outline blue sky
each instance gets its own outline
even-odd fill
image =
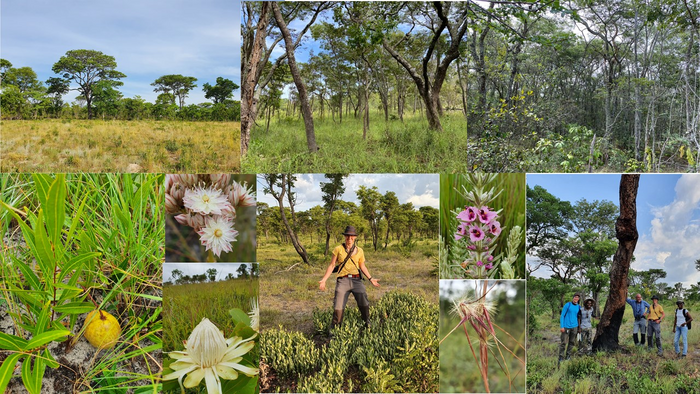
[[[635,252],[635,260],[631,267],[637,270],[647,270],[651,268],[662,268],[669,274],[663,281],[671,285],[677,282],[684,282],[686,287],[700,281],[700,273],[695,268],[694,262],[700,257],[700,175],[696,174],[641,174],[637,200],[637,225],[640,236]],[[583,198],[589,201],[598,200],[608,200],[618,205],[620,174],[578,174],[574,175],[554,174],[528,174],[527,181],[528,186],[540,185],[559,198],[574,203]],[[547,277],[552,273],[542,268],[533,274],[540,277]]]
[[[384,194],[388,191],[394,191],[400,203],[412,202],[415,208],[423,206],[431,206],[439,209],[439,175],[435,174],[352,174],[344,180],[345,192],[341,199],[345,201],[353,202],[359,205],[356,192],[362,184],[368,187],[377,186],[379,193]],[[294,190],[297,194],[297,211],[304,211],[318,205],[323,206],[322,193],[320,183],[330,181],[321,174],[297,174],[297,179]],[[278,206],[277,201],[270,195],[264,193],[264,181],[259,175],[257,189],[257,201],[266,203],[274,207]]]
[[[119,70],[127,75],[120,90],[126,97],[140,96],[152,103],[157,96],[150,84],[158,77],[168,74],[181,74],[198,78],[197,86],[190,94],[185,104],[208,102],[201,87],[206,82],[214,85],[218,76],[230,79],[240,85],[240,1],[224,0],[202,0],[198,1],[168,0],[119,1],[115,0],[74,0],[67,2],[51,0],[3,0],[1,4],[1,23],[0,56],[10,61],[14,67],[31,66],[41,81],[56,76],[51,70],[54,63],[70,49],[93,49],[115,57]],[[78,94],[72,90],[64,99],[71,102]],[[235,91],[236,99],[240,97],[239,91]]]

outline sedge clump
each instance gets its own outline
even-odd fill
[[[112,315],[105,311],[100,310],[96,310],[89,313],[85,320],[86,324],[84,335],[91,345],[99,349],[107,349],[111,348],[116,344],[121,332],[121,328],[116,318]],[[97,313],[100,313],[96,316],[93,316]]]

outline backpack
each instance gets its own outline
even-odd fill
[[[687,313],[687,309],[683,309],[683,315],[686,319],[686,325],[689,331],[691,328],[691,321],[688,321]]]

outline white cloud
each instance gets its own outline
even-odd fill
[[[431,206],[437,208],[439,204],[439,198],[433,194],[433,190],[427,190],[426,192],[420,195],[415,195],[410,197],[407,201],[413,203],[414,207]]]
[[[700,258],[700,227],[694,217],[700,213],[700,175],[694,174],[682,175],[675,186],[676,196],[670,204],[660,207],[652,207],[651,211],[654,217],[651,221],[651,228],[649,232],[641,235],[635,252],[636,260],[632,268],[639,270],[646,270],[652,268],[662,268],[668,273],[667,282],[671,284],[678,282],[683,282],[686,288],[700,280],[700,273],[696,270],[695,263],[696,259]]]

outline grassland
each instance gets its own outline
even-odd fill
[[[427,120],[418,116],[404,115],[404,122],[397,120],[384,121],[383,113],[373,112],[370,118],[370,129],[364,141],[362,137],[363,132],[361,120],[345,116],[341,124],[327,117],[323,120],[315,118],[316,140],[321,150],[313,154],[308,152],[302,119],[292,118],[272,119],[267,133],[263,121],[252,131],[250,148],[242,163],[243,172],[254,173],[316,172],[323,173],[343,172],[426,173],[444,171],[467,172],[467,122],[461,113],[450,113],[441,118],[444,131],[439,133],[428,130]]]
[[[315,308],[323,310],[331,308],[336,281],[332,278],[327,281],[327,291],[322,293],[319,289],[319,281],[323,276],[331,257],[323,258],[323,245],[319,244],[307,248],[311,253],[313,265],[305,265],[297,255],[292,245],[281,245],[273,243],[260,244],[257,251],[260,270],[262,292],[260,301],[262,329],[282,327],[290,330],[301,331],[308,335],[313,334],[312,314]],[[396,243],[390,244],[386,250],[378,249],[376,253],[369,244],[357,243],[364,249],[368,268],[373,276],[380,279],[380,289],[365,283],[371,305],[388,292],[395,290],[408,291],[436,304],[438,281],[436,276],[432,274],[438,257],[438,243],[433,240],[418,241],[415,250],[402,252]],[[354,301],[348,301],[348,307],[354,307]]]
[[[138,172],[161,173],[191,173],[240,172],[240,122],[139,121],[50,120],[31,121],[0,121],[0,172]]]
[[[619,337],[622,350],[611,353],[599,352],[589,356],[574,356],[568,361],[564,361],[557,368],[557,358],[559,342],[559,321],[552,318],[549,312],[536,316],[539,328],[535,334],[531,335],[528,344],[528,368],[527,380],[528,392],[541,393],[573,392],[580,393],[641,393],[645,392],[668,393],[700,393],[700,331],[694,326],[688,333],[688,354],[686,358],[681,359],[676,356],[673,347],[673,312],[676,308],[670,300],[661,303],[667,315],[661,325],[661,332],[663,355],[659,357],[654,346],[653,350],[648,350],[646,344],[642,347],[635,347],[632,338],[632,309],[627,305]],[[695,318],[699,304],[685,304],[687,308]]]
[[[165,352],[183,349],[183,341],[187,339],[194,328],[205,317],[215,324],[223,333],[226,338],[234,337],[236,325],[228,311],[237,308],[250,313],[251,306],[250,301],[258,295],[258,279],[252,278],[202,283],[174,285],[166,284],[163,289],[163,348]],[[180,388],[176,380],[163,383],[163,393],[180,393]],[[246,357],[245,365],[252,365],[251,360],[258,360],[258,345]],[[205,383],[201,384],[193,389],[187,389],[186,393],[205,393]],[[164,355],[163,365],[166,369],[174,360]],[[222,381],[223,387],[227,387],[235,381]],[[250,380],[241,374],[242,380]],[[253,387],[257,382],[257,376],[254,380]]]

